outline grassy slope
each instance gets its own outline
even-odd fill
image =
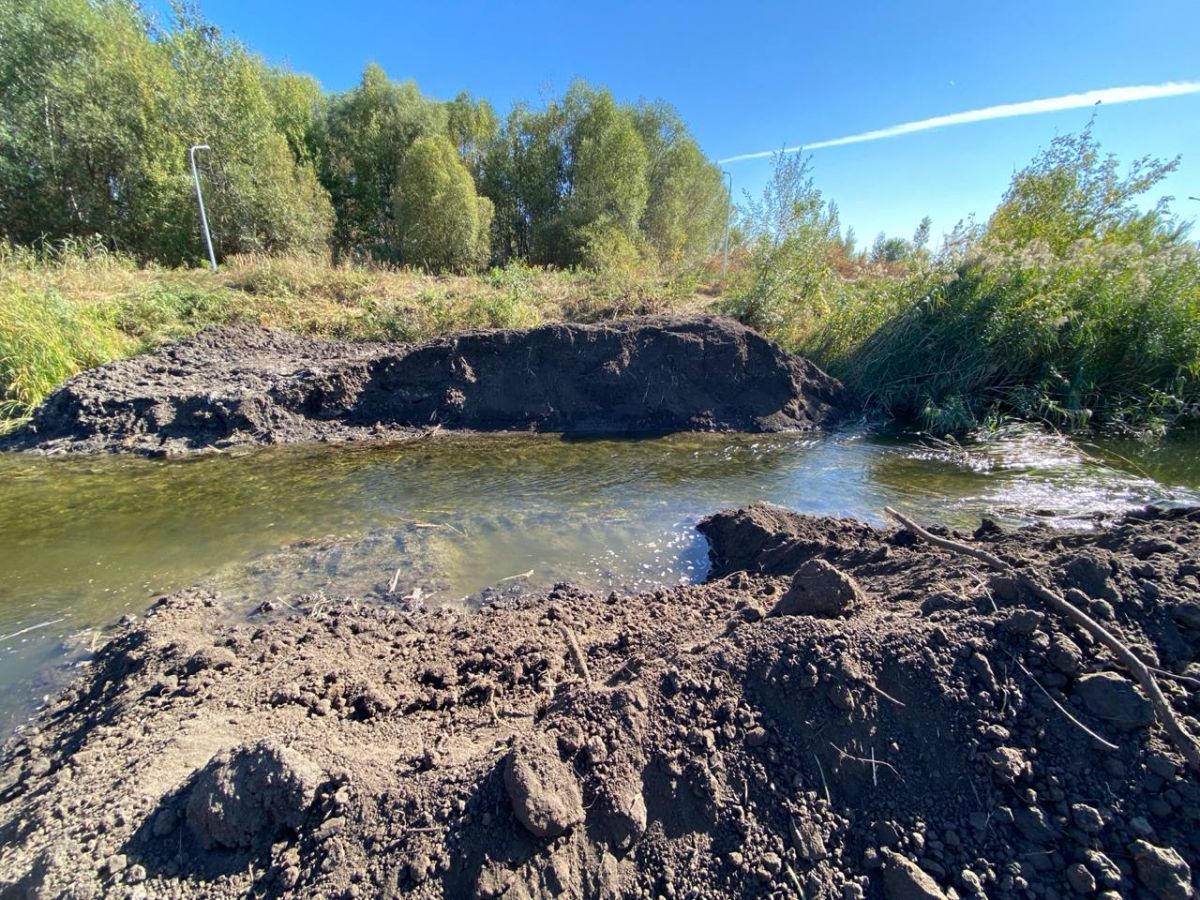
[[[594,321],[626,315],[707,310],[713,300],[695,277],[667,279],[651,275],[607,275],[591,272],[552,272],[518,265],[476,276],[441,276],[379,268],[332,267],[324,260],[302,257],[239,257],[231,260],[215,275],[203,269],[140,268],[124,257],[101,252],[67,251],[49,259],[0,250],[0,430],[13,427],[64,380],[83,369],[139,352],[219,323],[246,322],[289,329],[307,335],[356,340],[421,340],[447,331],[481,327],[526,327],[550,321]]]

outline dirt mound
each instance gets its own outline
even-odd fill
[[[490,331],[458,334],[416,346],[324,342],[247,326],[217,329],[137,358],[113,363],[75,377],[46,401],[28,426],[0,446],[55,452],[122,451],[158,455],[252,444],[406,437],[425,429],[529,430],[577,434],[656,433],[690,430],[777,431],[818,427],[845,406],[841,385],[813,366],[729,319],[640,318],[600,325],[550,325],[526,331]]]
[[[263,741],[256,744],[238,747],[215,756],[186,789],[186,824],[203,849],[265,849],[288,832],[294,833],[303,825],[323,778],[320,769],[295,752],[269,741]]]
[[[1190,898],[1200,860],[1200,782],[1145,708],[1147,700],[1105,646],[982,562],[915,541],[911,534],[757,506],[706,521],[717,572],[706,584],[607,598],[562,585],[547,594],[503,599],[474,614],[411,611],[380,603],[295,601],[296,610],[231,622],[218,597],[198,589],[175,594],[102,650],[89,673],[47,709],[0,757],[0,892],[36,896],[210,896],[688,897],[801,896],[810,898],[1071,897]],[[1200,601],[1200,510],[1149,511],[1093,533],[989,528],[956,539],[1022,566],[1097,618],[1157,671],[1168,702],[1192,733],[1200,732],[1200,631],[1192,612]],[[799,579],[820,615],[780,605]],[[825,595],[844,600],[830,616]]]

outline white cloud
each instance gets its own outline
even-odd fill
[[[718,160],[720,164],[771,157],[777,152],[791,153],[880,140],[928,130],[977,122],[1083,108],[1097,104],[1118,104],[1200,93],[1200,82],[1169,82],[1163,84],[1107,88],[1049,98],[1005,104],[930,118],[848,136],[816,142],[801,146],[786,147],[779,151],[763,151],[738,155]]]

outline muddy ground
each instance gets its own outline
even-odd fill
[[[1166,739],[1146,700],[1105,649],[974,560],[917,542],[907,533],[758,506],[717,515],[700,525],[713,547],[709,582],[626,597],[590,594],[562,584],[546,594],[502,598],[473,614],[318,594],[265,603],[249,620],[231,617],[220,597],[196,588],[166,598],[101,651],[86,676],[48,706],[0,757],[0,889],[2,896],[664,897],[940,898],[1193,897],[1200,854],[1200,783]],[[963,539],[1027,567],[1107,625],[1156,668],[1171,705],[1200,734],[1200,510],[1144,511],[1096,532],[1003,531],[988,522]]]
[[[549,325],[525,331],[486,331],[457,334],[416,345],[326,342],[256,327],[218,328],[137,358],[119,361],[79,375],[48,398],[25,429],[0,442],[0,448],[47,452],[128,452],[149,455],[172,455],[244,445],[399,438],[433,428],[562,432],[569,434],[645,434],[692,430],[777,431],[818,427],[846,409],[842,386],[807,361],[794,356],[732,320],[710,317],[688,319],[653,317],[596,325]]]

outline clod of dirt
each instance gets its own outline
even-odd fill
[[[29,426],[0,442],[0,448],[47,452],[121,452],[168,455],[251,444],[392,439],[411,436],[433,427],[464,430],[644,434],[691,430],[768,432],[817,428],[847,410],[844,388],[815,366],[729,319],[650,317],[593,325],[549,325],[525,331],[465,332],[416,345],[328,342],[247,326],[214,329],[139,357],[114,362],[72,378],[37,410]]]
[[[886,900],[946,900],[946,895],[934,879],[913,862],[905,857],[891,850],[883,850],[882,881],[883,893]]]
[[[826,561],[814,558],[802,565],[793,580],[790,588],[771,611],[771,615],[806,615],[834,617],[846,614],[851,608],[864,602],[864,594],[854,579]]]
[[[1136,840],[1130,847],[1140,883],[1160,900],[1190,900],[1195,894],[1191,881],[1190,867],[1175,849],[1155,846],[1144,840]]]
[[[1129,680],[1115,672],[1097,672],[1080,677],[1073,690],[1082,701],[1086,709],[1098,718],[1106,720],[1122,730],[1132,730],[1149,724],[1154,721],[1153,706]]]
[[[517,820],[536,837],[545,838],[557,837],[585,819],[580,787],[569,766],[562,762],[557,752],[535,734],[518,742],[510,752],[505,764],[504,783]]]
[[[186,823],[202,847],[247,850],[263,848],[287,831],[295,831],[303,825],[324,777],[320,768],[297,753],[268,740],[217,754],[197,776],[189,792],[186,808]]]

